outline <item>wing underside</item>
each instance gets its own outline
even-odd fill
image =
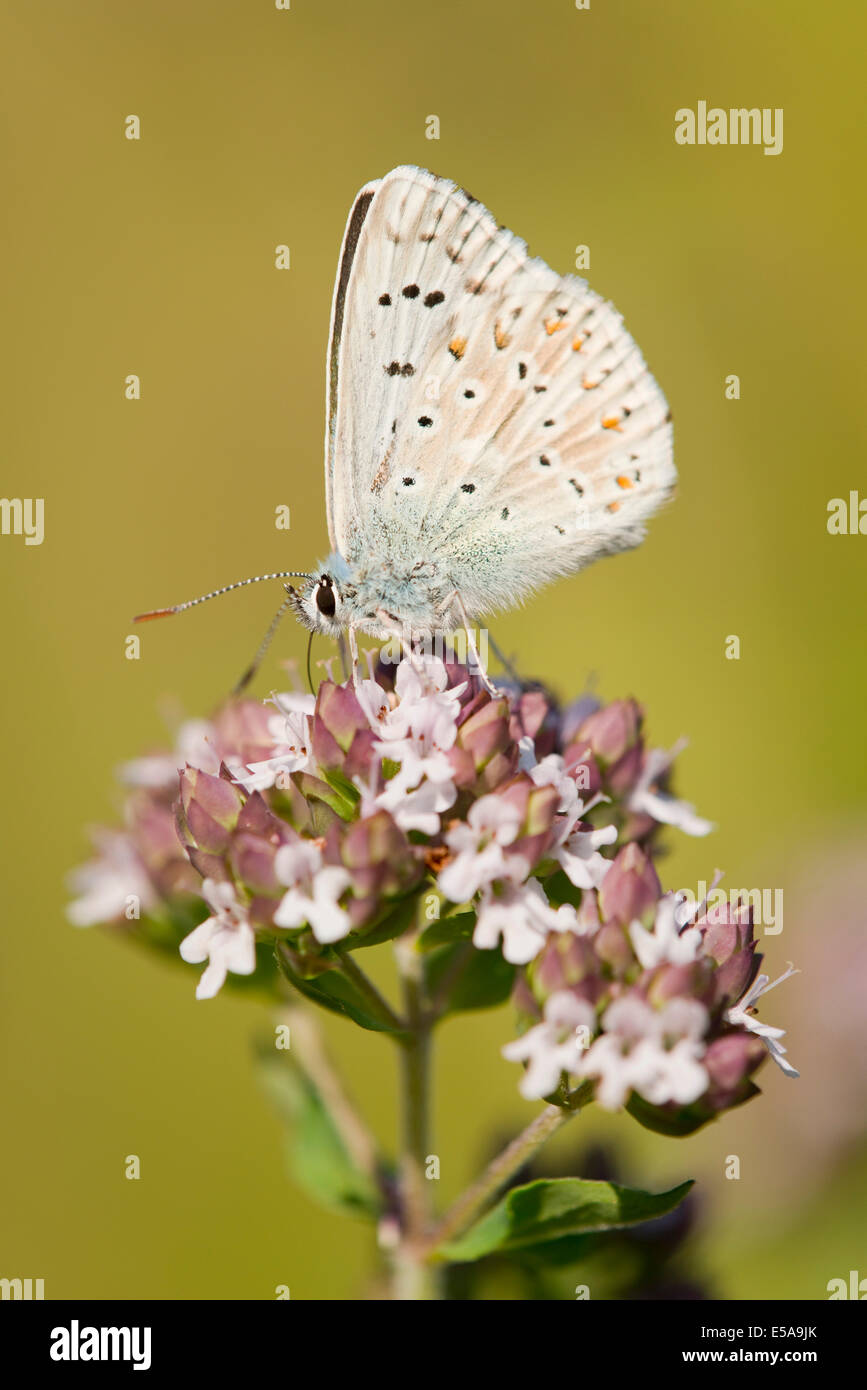
[[[509,605],[550,578],[578,570],[598,556],[635,546],[644,535],[643,523],[669,497],[675,481],[670,418],[666,402],[617,312],[576,277],[561,278],[495,221],[483,206],[449,182],[417,169],[401,167],[360,192],[349,218],[335,294],[329,362],[326,476],[331,542],[349,562],[363,562],[371,552],[428,561],[450,577],[474,612]]]

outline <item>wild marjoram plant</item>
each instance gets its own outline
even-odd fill
[[[326,679],[313,694],[291,693],[230,702],[211,719],[183,724],[174,751],[126,764],[125,829],[99,833],[97,858],[76,871],[70,917],[76,925],[114,923],[150,946],[203,966],[195,996],[211,1000],[226,983],[259,989],[291,1025],[289,1050],[263,1049],[267,1084],[293,1125],[299,1177],[321,1200],[375,1222],[396,1299],[440,1297],[443,1265],[554,1247],[564,1237],[628,1226],[664,1214],[681,1201],[691,1184],[657,1195],[570,1177],[514,1185],[516,1175],[548,1138],[591,1101],[668,1135],[685,1135],[759,1092],[752,1078],[768,1054],[792,1077],[780,1030],[758,1020],[755,1006],[772,985],[760,968],[749,905],[694,906],[661,886],[654,863],[661,826],[701,836],[712,827],[668,789],[673,755],[646,747],[638,703],[585,698],[562,709],[542,687],[513,685],[493,695],[467,667],[418,654],[390,667],[381,661],[357,687]],[[435,1214],[425,1170],[429,1139],[429,1057],[436,1027],[452,1013],[500,1005],[512,995],[518,1034],[502,1048],[504,1059],[521,1066],[520,1094],[543,1109],[445,1214]],[[312,1017],[318,1006],[390,1038],[402,1061],[402,1146],[398,1165],[380,1155],[329,1066]],[[402,984],[401,1003],[387,1001],[360,964],[366,949],[393,941]]]

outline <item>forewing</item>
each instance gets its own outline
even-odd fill
[[[670,420],[665,400],[617,312],[577,278],[558,276],[540,260],[528,258],[524,243],[497,224],[484,207],[453,184],[413,168],[400,168],[362,191],[350,216],[336,292],[329,388],[328,492],[332,541],[346,557],[359,561],[389,537],[398,553],[433,561],[454,582],[472,613],[510,605],[555,575],[574,572],[599,556],[634,546],[644,536],[643,523],[669,495],[675,481]]]

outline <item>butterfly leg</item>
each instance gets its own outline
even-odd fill
[[[453,601],[467,635],[467,647],[472,659],[475,670],[486,689],[494,698],[499,697],[503,694],[488,677],[475,641],[474,632],[459,592],[455,591],[452,601]]]
[[[384,608],[379,608],[376,613],[377,618],[385,630],[389,631],[399,642],[404,658],[409,661],[415,671],[424,682],[425,675],[425,667],[402,625]]]
[[[352,681],[354,689],[358,690],[359,684],[359,658],[357,640],[355,628],[350,624],[347,629],[347,633],[351,662]]]

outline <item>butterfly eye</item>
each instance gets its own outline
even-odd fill
[[[325,617],[333,617],[336,610],[336,600],[331,578],[327,575],[323,575],[319,582],[315,594],[315,600],[318,611]]]

